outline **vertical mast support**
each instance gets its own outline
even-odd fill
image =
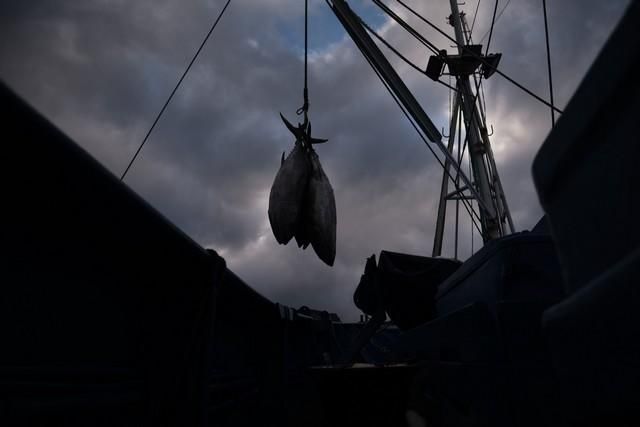
[[[441,190],[437,216],[436,228],[434,238],[434,244],[432,256],[436,257],[441,255],[443,241],[447,200],[449,177],[449,172],[451,164],[448,158],[445,163],[442,180]],[[452,154],[456,137],[457,128],[459,109],[459,100],[460,96],[456,93],[452,107],[452,111],[449,134],[448,151]]]

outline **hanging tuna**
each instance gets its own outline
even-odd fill
[[[274,235],[280,244],[287,244],[294,236],[298,246],[304,249],[311,244],[315,252],[321,260],[331,266],[335,258],[336,232],[336,206],[332,187],[322,168],[317,154],[311,144],[323,143],[327,140],[311,138],[311,127],[306,117],[304,123],[294,127],[281,115],[283,121],[296,138],[294,148],[281,163],[270,192],[268,215]]]
[[[299,248],[306,249],[310,243],[315,252],[322,261],[332,266],[335,260],[336,244],[336,208],[333,190],[322,168],[318,157],[313,148],[313,144],[325,143],[326,139],[311,138],[311,126],[308,116],[309,104],[307,70],[308,44],[307,36],[308,20],[308,0],[305,0],[305,38],[303,106],[297,110],[297,115],[304,115],[304,121],[295,127],[280,114],[282,120],[295,137],[295,146],[285,160],[284,155],[270,192],[268,214],[273,233],[280,244],[287,244],[294,236]]]
[[[300,141],[296,141],[294,148],[288,156],[282,162],[271,189],[269,200],[268,214],[272,230],[277,241],[281,244],[287,244],[295,234],[301,214],[303,198],[306,192],[310,168],[308,157]]]

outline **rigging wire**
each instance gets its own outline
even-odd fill
[[[476,20],[481,2],[481,0],[478,0],[474,14],[471,27],[469,31],[469,41],[471,41],[472,35],[476,21]]]
[[[487,43],[487,45],[485,51],[485,56],[488,54],[489,48],[492,38],[494,28],[496,20],[496,16],[499,0],[496,0],[494,4],[494,8],[493,12],[492,19],[489,31],[489,37]]]
[[[156,125],[184,79],[216,27],[230,3],[232,0],[227,0],[227,1],[202,42],[183,73],[155,119],[141,143],[131,159],[128,165],[121,176],[119,181],[123,181],[131,167],[135,161]]]
[[[553,105],[554,105],[554,100],[553,83],[552,76],[551,61],[549,39],[548,20],[547,15],[546,0],[542,0],[544,17],[545,34],[546,44],[547,63],[548,69],[549,88],[550,92],[551,113],[552,127],[555,126],[555,113]]]
[[[499,0],[495,0],[493,13],[492,15],[492,19],[489,31],[489,37],[487,43],[487,45],[485,51],[485,56],[487,56],[491,42],[494,28],[496,20],[496,16]],[[482,76],[479,78],[482,79]]]
[[[507,2],[505,5],[498,14],[495,20],[495,22],[497,22],[503,14],[511,2],[511,0],[507,0]],[[489,33],[489,31],[487,31],[480,40],[479,43],[482,43]]]
[[[412,27],[398,15],[386,5],[379,0],[373,0],[373,2],[395,21],[404,29],[409,33],[421,43],[432,51],[436,55],[440,55],[440,50],[431,42],[424,37]]]
[[[401,0],[395,0],[421,20],[433,28],[471,56],[492,69],[496,73],[500,75],[514,85],[540,102],[552,108],[561,115],[564,112],[553,105],[510,77],[496,67],[491,64],[484,58],[480,55],[477,54],[467,47],[458,44],[457,41],[430,21],[421,15]],[[374,0],[377,5],[378,0]]]
[[[427,76],[426,72],[414,63],[407,58],[395,48],[391,45],[380,35],[368,25],[365,21],[358,17],[359,20],[364,27],[382,43],[406,63],[420,73],[425,76]],[[457,89],[443,81],[438,79],[436,82],[452,90],[457,92]]]

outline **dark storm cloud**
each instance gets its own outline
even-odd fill
[[[329,45],[314,41],[310,64],[311,115],[315,134],[331,141],[317,150],[335,190],[338,210],[337,264],[332,269],[319,262],[310,248],[303,252],[292,245],[279,246],[271,234],[266,215],[268,194],[282,152],[290,150],[292,139],[277,117],[280,110],[292,120],[302,100],[302,66],[299,35],[302,9],[296,0],[249,1],[235,0],[161,120],[126,182],[199,243],[222,252],[231,268],[255,288],[274,300],[295,306],[304,304],[334,310],[353,319],[351,296],[367,256],[384,249],[430,254],[441,170],[383,88],[322,1],[311,1],[312,18],[323,23]],[[0,77],[119,176],[224,2],[93,1],[19,2],[3,6],[0,15]],[[541,214],[530,176],[530,162],[549,129],[549,111],[497,76],[487,82],[489,123],[495,124],[494,151],[518,227],[532,227]],[[628,3],[624,1],[573,1],[549,3],[557,103],[563,108]],[[544,39],[540,1],[513,0],[495,28],[491,50],[504,53],[501,69],[546,98],[547,91]],[[447,125],[447,92],[389,55],[438,127]],[[423,67],[429,54],[397,26],[386,21],[380,29],[390,42]],[[419,10],[447,31],[448,0],[416,3]],[[449,42],[398,7],[398,11],[441,48],[451,49]],[[483,2],[474,33],[480,37],[488,28],[492,2]],[[463,229],[462,256],[467,256],[471,248],[468,219]],[[367,14],[373,13],[369,2],[351,2]],[[475,1],[466,5],[469,14],[475,9]],[[444,247],[452,255],[451,240]]]

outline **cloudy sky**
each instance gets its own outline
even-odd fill
[[[310,99],[314,133],[331,141],[316,149],[335,192],[338,217],[337,257],[333,269],[320,262],[311,249],[302,252],[295,245],[279,246],[270,230],[267,215],[268,193],[283,153],[292,147],[292,138],[280,122],[278,111],[293,119],[302,101],[303,2],[299,0],[234,0],[127,176],[126,183],[200,244],[222,253],[231,269],[269,299],[297,307],[303,304],[338,312],[346,320],[358,316],[350,299],[361,275],[366,257],[383,249],[426,255],[431,254],[441,170],[322,0],[310,0]],[[0,78],[119,177],[225,1],[124,0],[33,0],[5,2],[0,7]],[[493,148],[517,229],[529,229],[542,215],[529,172],[534,155],[550,130],[550,110],[496,75],[486,82],[488,124],[494,125]],[[630,0],[549,0],[548,7],[556,103],[563,109],[621,16]],[[496,25],[490,51],[504,53],[500,69],[543,97],[548,96],[541,0],[499,0],[498,11],[510,2]],[[447,126],[449,91],[420,75],[383,49],[438,127]],[[389,21],[367,0],[350,0],[352,6],[406,56],[425,67],[429,52]],[[449,0],[405,0],[451,34],[445,20],[449,13]],[[397,2],[386,2],[440,48],[451,49],[449,41],[408,15]],[[479,41],[489,28],[494,0],[482,0],[473,33]],[[470,223],[465,217],[461,231],[461,259],[471,254]],[[462,8],[471,18],[479,0],[467,0]],[[444,254],[452,256],[452,236],[450,228]]]

